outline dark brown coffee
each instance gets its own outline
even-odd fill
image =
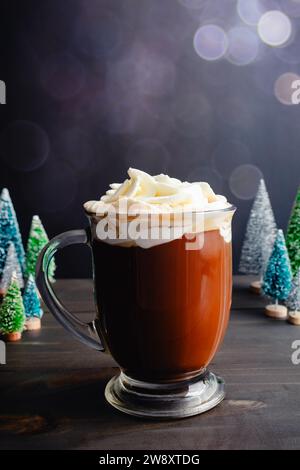
[[[208,365],[215,353],[224,335],[228,321],[231,301],[231,243],[226,242],[218,230],[205,231],[203,248],[195,250],[186,250],[186,237],[150,248],[112,246],[96,239],[92,242],[96,297],[99,319],[103,327],[102,333],[112,355],[125,373],[133,378],[155,383],[176,381],[195,376]]]

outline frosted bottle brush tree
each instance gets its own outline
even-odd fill
[[[246,228],[246,232],[242,248],[239,267],[239,272],[246,274],[254,274],[259,275],[259,282],[254,282],[252,287],[256,291],[260,290],[262,278],[266,268],[275,240],[277,230],[274,215],[264,180],[261,178],[258,190],[254,200]]]
[[[23,273],[24,272],[25,264],[25,254],[20,231],[16,215],[8,190],[4,188],[1,193],[0,198],[0,277],[4,267],[7,254],[8,247],[10,242],[13,242],[16,250],[17,256]]]
[[[295,276],[300,268],[300,189],[299,187],[296,197],[292,211],[288,226],[287,235],[286,240],[287,238],[287,246],[290,258],[292,270]]]
[[[2,303],[0,307],[0,331],[7,341],[16,341],[21,339],[21,335],[24,328],[25,322],[25,312],[21,293],[19,285],[14,273],[12,279],[6,294]]]
[[[31,273],[35,277],[35,273],[37,261],[39,255],[44,246],[48,243],[49,239],[48,236],[40,219],[38,215],[33,216],[33,217],[28,240],[27,244],[26,259],[26,266],[25,275],[27,279]],[[56,267],[54,259],[52,259],[50,263],[49,270],[50,279],[54,282],[54,275]]]
[[[269,297],[275,301],[275,304],[271,304],[266,307],[266,315],[276,318],[286,318],[287,314],[287,308],[283,305],[279,305],[279,302],[285,301],[288,297],[290,293],[292,285],[292,273],[288,254],[285,241],[284,235],[282,230],[278,230],[273,249],[264,275],[262,288],[265,295]]]
[[[41,325],[41,319],[43,312],[37,289],[35,282],[34,277],[30,274],[28,279],[26,285],[23,296],[23,301],[25,310],[26,320],[26,330],[35,330],[40,329]]]
[[[8,246],[7,254],[2,274],[2,277],[0,277],[0,295],[4,295],[6,292],[12,279],[12,275],[15,274],[17,280],[20,288],[24,287],[23,275],[16,252],[15,247],[13,242],[10,242]]]
[[[286,302],[286,305],[289,311],[288,314],[288,318],[289,322],[296,325],[300,325],[300,268],[293,280],[291,290]]]

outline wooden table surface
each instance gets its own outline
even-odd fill
[[[283,322],[269,319],[264,316],[264,299],[248,292],[249,277],[236,277],[230,326],[223,344],[210,367],[225,379],[227,386],[227,395],[222,404],[205,414],[177,421],[146,421],[123,414],[109,406],[104,400],[104,388],[109,378],[117,372],[116,364],[108,355],[89,350],[74,339],[60,326],[48,312],[44,315],[42,331],[35,333],[25,333],[22,342],[7,344],[7,365],[0,365],[0,449],[96,449],[100,450],[149,449],[155,450],[182,449],[300,449],[300,365],[293,365],[291,359],[293,341],[300,338],[300,328]],[[92,286],[90,280],[62,280],[56,282],[56,290],[69,308],[86,319],[93,317]]]

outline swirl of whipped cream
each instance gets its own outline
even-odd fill
[[[110,189],[101,197],[100,201],[89,201],[84,204],[85,211],[92,213],[100,213],[105,212],[105,205],[111,205],[118,207],[120,201],[126,201],[128,208],[133,205],[143,211],[156,212],[176,212],[176,210],[194,210],[201,211],[220,210],[230,206],[225,197],[220,195],[216,195],[208,183],[204,182],[198,182],[190,183],[181,181],[163,174],[152,176],[138,169],[129,168],[128,173],[129,179],[127,179],[121,184],[114,183],[110,185]]]

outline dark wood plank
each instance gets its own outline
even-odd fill
[[[0,449],[7,449],[97,449],[101,450],[128,449],[292,449],[300,447],[299,411],[300,407],[300,367],[291,363],[291,344],[296,339],[300,339],[300,329],[283,322],[273,321],[264,316],[263,308],[265,300],[250,293],[247,288],[250,279],[238,277],[235,281],[234,302],[229,328],[223,344],[210,367],[225,378],[227,385],[227,398],[221,405],[205,414],[180,421],[170,421],[160,422],[141,420],[119,413],[106,404],[103,393],[105,385],[111,376],[117,372],[116,364],[108,355],[89,350],[69,336],[49,313],[45,314],[42,331],[34,334],[26,333],[22,342],[7,345],[7,365],[0,367]],[[92,290],[91,281],[58,281],[55,287],[66,303],[83,318],[93,315]]]

